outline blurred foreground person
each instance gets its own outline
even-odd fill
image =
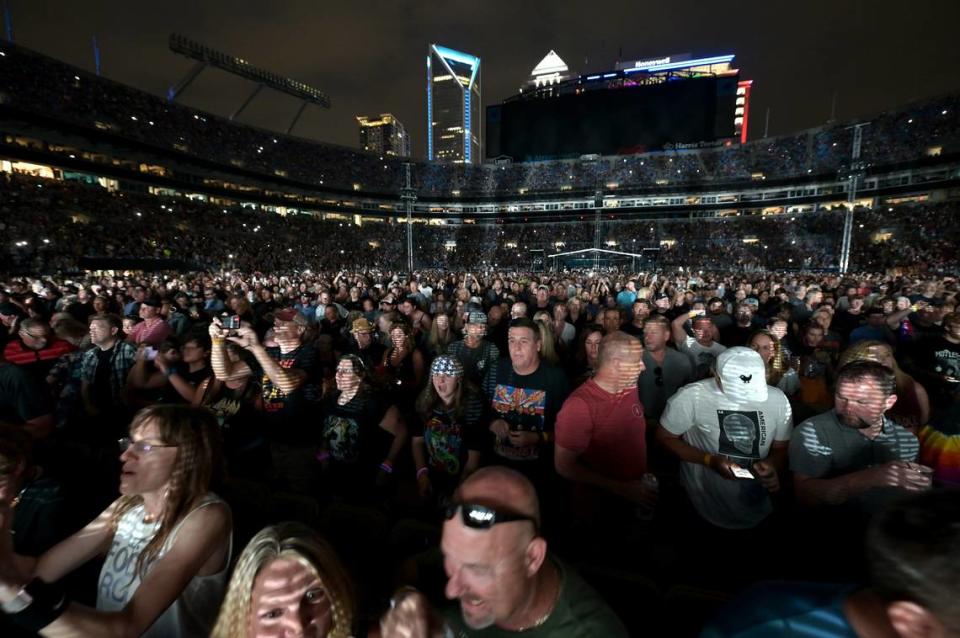
[[[447,511],[441,544],[447,576],[446,598],[459,600],[459,610],[451,607],[438,615],[423,595],[414,591],[405,592],[381,621],[381,638],[430,638],[447,635],[462,637],[505,636],[583,638],[619,638],[627,635],[622,623],[597,594],[567,566],[548,553],[546,540],[539,535],[540,515],[537,495],[532,484],[518,472],[502,467],[488,467],[477,471],[462,484]]]
[[[254,537],[240,555],[212,634],[212,638],[250,638],[268,636],[309,636],[319,638],[349,638],[356,616],[356,604],[348,576],[335,553],[316,533],[300,523],[285,522],[265,528]]]
[[[15,511],[11,502],[0,504],[0,606],[21,628],[51,637],[71,636],[179,638],[207,636],[215,620],[226,582],[231,550],[232,521],[228,505],[208,491],[219,454],[216,422],[209,413],[182,406],[155,406],[140,411],[131,422],[129,438],[120,439],[123,468],[120,485],[121,497],[84,528],[35,559],[12,553],[11,523]],[[68,602],[58,581],[103,551],[108,553],[99,578],[96,609]]]
[[[960,581],[957,577],[957,559],[960,554],[960,498],[955,490],[915,495],[894,505],[880,514],[871,524],[866,541],[870,578],[868,587],[815,583],[763,583],[750,588],[725,608],[701,634],[701,638],[795,638],[815,636],[819,638],[946,638],[960,635]]]

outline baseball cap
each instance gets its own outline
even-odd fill
[[[4,302],[0,304],[0,314],[5,315],[9,315],[24,316],[25,313],[23,311],[19,306],[10,302]]]
[[[470,311],[467,317],[467,324],[476,324],[487,325],[487,316],[483,312],[477,311]]]
[[[156,308],[162,308],[162,300],[158,297],[148,297],[142,302],[142,306],[143,305]]]
[[[361,317],[353,321],[351,328],[351,332],[372,332],[374,329],[371,323],[365,318]]]
[[[766,372],[763,360],[759,353],[747,347],[732,347],[720,354],[716,363],[716,370],[722,382],[722,391],[727,397],[735,400],[752,402],[765,401],[768,395],[768,388],[766,380]]]

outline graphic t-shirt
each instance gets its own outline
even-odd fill
[[[686,386],[670,399],[660,421],[661,426],[693,447],[711,454],[725,456],[747,470],[757,461],[767,458],[774,441],[789,441],[792,427],[792,412],[786,396],[777,388],[769,387],[766,401],[750,402],[730,398],[721,391],[714,379],[706,379]],[[691,502],[702,517],[716,526],[732,529],[750,528],[760,523],[773,510],[768,495],[757,479],[725,479],[713,470],[699,463],[683,462],[681,476]]]
[[[960,344],[954,344],[943,338],[936,338],[924,342],[918,357],[920,366],[924,371],[931,372],[937,375],[944,375],[960,380]],[[927,387],[931,399],[935,406],[942,407],[949,405],[960,390],[960,381],[954,382],[944,380],[927,382]]]
[[[369,388],[363,387],[347,404],[339,405],[337,401],[339,393],[335,393],[327,399],[324,405],[324,417],[322,427],[322,440],[333,461],[344,464],[377,465],[383,459],[384,445],[390,435],[379,427],[390,405]]]
[[[438,476],[454,479],[459,478],[467,459],[468,451],[482,451],[486,436],[481,421],[483,408],[482,399],[476,394],[464,394],[464,413],[458,419],[452,411],[439,407],[434,409],[427,419],[418,416],[411,429],[411,437],[423,437],[427,454],[427,464],[432,478]]]
[[[267,435],[276,440],[291,443],[304,442],[310,438],[303,432],[310,404],[316,400],[317,392],[315,377],[316,352],[313,346],[305,344],[290,352],[282,353],[278,347],[266,348],[267,354],[285,370],[293,369],[302,370],[307,373],[307,379],[294,392],[286,393],[273,383],[263,369],[255,360],[249,362],[254,378],[259,380],[261,408],[270,426],[266,428]]]
[[[564,374],[557,368],[543,361],[532,374],[520,375],[514,372],[511,360],[504,357],[488,372],[483,389],[492,411],[491,420],[502,419],[509,424],[511,431],[540,432],[553,432],[556,417],[569,391],[569,383]],[[539,444],[516,448],[507,440],[502,442],[498,437],[494,444],[494,452],[502,458],[513,461],[536,461],[539,457]]]

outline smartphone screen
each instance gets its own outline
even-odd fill
[[[747,469],[739,467],[733,467],[732,470],[736,478],[749,479],[753,479],[754,475]]]

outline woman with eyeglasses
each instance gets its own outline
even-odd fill
[[[10,546],[11,504],[0,504],[0,606],[21,628],[48,636],[148,637],[169,638],[209,636],[224,592],[231,550],[231,514],[227,504],[209,491],[219,460],[219,442],[216,423],[211,413],[184,406],[164,405],[146,408],[137,413],[130,426],[130,436],[120,440],[122,469],[119,498],[84,528],[35,559],[13,554]],[[99,577],[96,609],[66,601],[59,580],[100,553],[107,555]]]
[[[357,355],[344,355],[339,359],[335,373],[336,389],[324,399],[321,432],[321,445],[316,457],[320,462],[324,485],[328,493],[352,501],[368,501],[375,493],[374,487],[383,487],[388,483],[407,437],[407,429],[396,406],[385,398],[385,393],[374,390],[368,379],[368,373],[362,360]]]
[[[211,638],[253,638],[263,636],[312,636],[320,638],[349,638],[356,620],[356,602],[348,575],[336,554],[314,531],[301,524],[287,522],[267,527],[258,533],[241,553],[236,566]]]

